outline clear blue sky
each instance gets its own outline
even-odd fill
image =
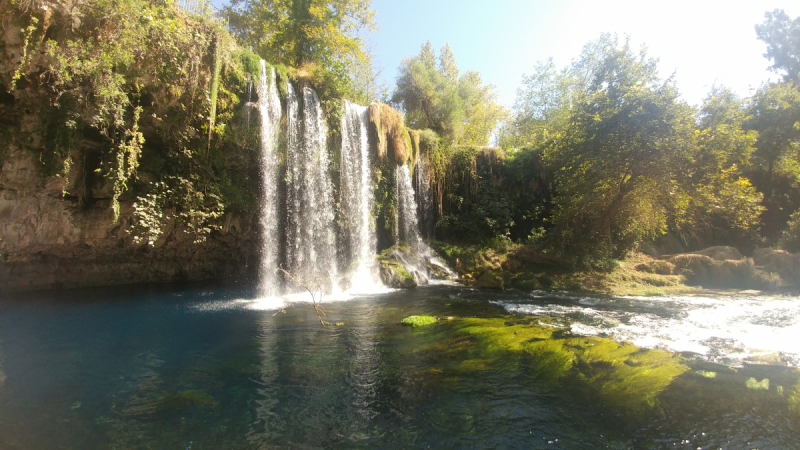
[[[648,48],[648,56],[660,58],[660,73],[663,79],[675,72],[677,84],[685,100],[698,105],[713,84],[724,84],[745,97],[767,79],[777,80],[779,76],[766,70],[770,63],[762,56],[766,45],[755,37],[754,25],[763,22],[765,12],[781,7],[792,19],[800,14],[800,2],[760,0],[756,1],[679,0],[668,2],[654,2],[619,0],[570,0],[562,1],[523,0],[372,0],[380,30],[368,35],[379,66],[383,67],[382,78],[393,88],[399,65],[403,58],[415,55],[426,40],[430,40],[436,50],[449,42],[462,72],[473,69],[480,72],[485,83],[496,84],[501,103],[512,106],[523,75],[532,73],[535,63],[552,56],[560,69],[579,55],[584,44],[599,37],[602,32],[617,32],[620,36],[629,35],[635,48],[644,43]]]

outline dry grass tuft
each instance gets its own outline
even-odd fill
[[[395,161],[399,164],[403,164],[410,160],[412,149],[412,143],[411,138],[406,130],[404,123],[403,116],[386,104],[380,103],[372,103],[369,108],[369,113],[370,121],[377,135],[377,157],[382,160],[386,158],[389,144],[391,145]]]

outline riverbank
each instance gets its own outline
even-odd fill
[[[532,246],[500,241],[496,247],[464,246],[442,243],[436,243],[437,252],[459,273],[459,281],[468,286],[492,289],[552,290],[579,291],[619,295],[650,296],[677,295],[713,295],[740,292],[763,292],[794,291],[797,285],[794,264],[796,256],[779,250],[764,249],[757,251],[754,257],[744,257],[733,247],[713,247],[695,252],[673,255],[663,255],[657,258],[640,252],[630,252],[624,260],[612,260],[612,268],[606,271],[573,269],[567,263]]]

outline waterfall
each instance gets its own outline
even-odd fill
[[[361,106],[346,102],[341,128],[342,132],[341,165],[341,204],[344,226],[342,230],[344,265],[353,267],[351,282],[352,289],[359,290],[375,286],[375,254],[377,247],[377,240],[374,222],[371,215],[374,201],[373,185],[370,167],[368,133],[368,107]]]
[[[429,246],[422,240],[419,230],[419,222],[417,218],[417,204],[408,165],[396,166],[395,173],[396,187],[397,241],[406,244],[414,253],[408,257],[398,252],[393,255],[398,259],[415,278],[418,284],[424,284],[432,275],[430,268],[434,265],[440,271],[451,277],[455,277],[454,273],[437,257]]]
[[[327,148],[327,131],[318,97],[311,88],[302,88],[302,114],[294,87],[289,83],[287,100],[288,130],[288,146],[286,164],[286,177],[287,189],[286,268],[296,278],[312,284],[319,284],[327,290],[334,290],[337,272],[334,224],[333,186],[329,174],[330,163]]]
[[[276,84],[274,68],[268,71],[265,63],[262,59],[260,81],[258,88],[258,106],[261,119],[261,127],[260,131],[261,145],[260,165],[262,177],[261,213],[259,222],[261,235],[261,248],[260,277],[257,294],[261,297],[275,297],[279,292],[279,279],[277,273],[279,261],[279,205],[278,168],[279,164],[278,151],[278,133],[281,116],[281,106]]]
[[[397,201],[396,208],[398,221],[397,232],[399,241],[404,243],[408,246],[416,253],[421,256],[426,253],[427,246],[422,241],[419,231],[419,223],[417,217],[417,205],[415,200],[415,196],[408,165],[401,165],[396,167],[395,174]]]
[[[433,202],[430,179],[431,175],[424,158],[420,156],[414,172],[414,185],[418,208],[419,228],[423,237],[427,239],[434,239],[434,221]]]

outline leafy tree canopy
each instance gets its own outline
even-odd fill
[[[479,72],[470,71],[461,75],[454,55],[448,44],[441,48],[438,67],[431,43],[427,42],[421,49],[420,55],[403,59],[392,101],[401,105],[406,114],[406,123],[416,129],[431,129],[451,143],[461,145],[487,145],[491,134],[499,121],[503,120],[507,113],[503,107],[497,103],[497,94],[493,85],[483,85]]]
[[[767,52],[763,55],[774,63],[770,69],[777,73],[783,72],[786,81],[800,82],[800,17],[793,20],[780,8],[773,11],[765,13],[766,20],[761,24],[755,26],[758,38],[767,44]]]
[[[232,33],[242,42],[269,61],[298,67],[304,63],[316,63],[328,65],[338,62],[350,67],[358,62],[370,58],[358,33],[361,29],[375,30],[374,12],[371,8],[371,0],[233,0],[224,12],[228,18]]]

